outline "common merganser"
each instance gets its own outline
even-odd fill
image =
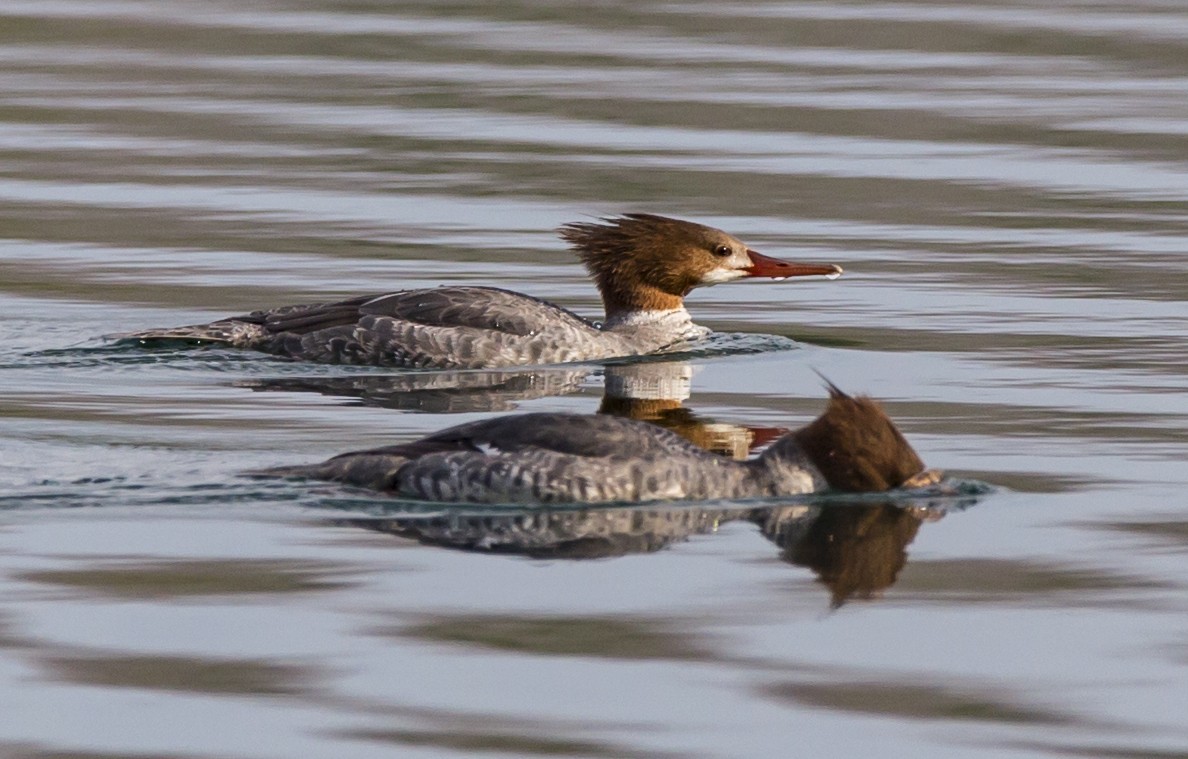
[[[410,443],[339,455],[320,464],[264,470],[257,475],[323,479],[386,491],[402,497],[439,502],[500,503],[594,503],[662,500],[777,497],[831,489],[846,492],[880,491],[896,487],[936,483],[940,474],[928,469],[878,405],[867,397],[852,398],[831,385],[827,410],[812,423],[780,438],[757,458],[742,462],[710,453],[672,431],[643,422],[603,415],[536,413],[498,417],[453,427]]]
[[[695,223],[648,214],[633,213],[589,223],[568,223],[558,230],[586,266],[600,292],[606,317],[600,325],[558,306],[533,297],[493,287],[455,286],[367,295],[333,303],[304,304],[254,312],[201,325],[147,330],[118,337],[142,342],[179,340],[228,345],[304,361],[427,368],[478,368],[559,363],[649,354],[678,348],[709,335],[709,330],[693,323],[682,300],[694,288],[746,278],[782,278],[821,275],[833,278],[843,273],[840,266],[787,262],[761,255],[721,230]]]

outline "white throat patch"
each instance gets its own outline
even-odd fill
[[[740,269],[729,269],[717,268],[706,273],[701,279],[699,284],[703,286],[710,286],[733,281],[747,276],[746,270]]]
[[[604,327],[608,329],[640,328],[657,326],[669,328],[682,326],[687,323],[691,323],[691,317],[684,307],[676,309],[659,310],[632,311],[606,321]]]

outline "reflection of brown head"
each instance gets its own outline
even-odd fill
[[[924,464],[878,404],[867,396],[851,397],[829,384],[830,400],[826,411],[810,424],[793,433],[797,442],[821,472],[831,488],[845,492],[882,491],[900,486],[924,469]]]
[[[797,530],[803,523],[787,523],[788,533],[782,533],[780,524],[768,525],[767,536],[783,548],[782,557],[790,563],[811,568],[831,591],[831,607],[838,608],[852,597],[867,599],[876,597],[894,582],[907,560],[906,548],[914,538],[921,522],[920,518],[911,512],[888,503],[825,506],[819,515],[802,534]]]
[[[746,459],[752,449],[765,444],[787,431],[783,428],[776,428],[717,423],[700,417],[690,409],[683,407],[681,401],[672,399],[633,398],[615,397],[608,395],[603,398],[598,413],[645,421],[675,432],[696,445],[711,452],[739,460]]]

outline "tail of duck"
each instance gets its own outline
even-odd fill
[[[407,462],[407,458],[379,453],[372,454],[358,453],[336,457],[317,464],[284,466],[246,472],[246,476],[268,478],[289,478],[327,480],[382,491],[394,490],[398,471]]]
[[[456,452],[460,450],[473,450],[469,441],[464,439],[421,440],[368,450],[344,453],[319,463],[307,465],[284,466],[246,472],[246,476],[273,478],[293,478],[327,480],[382,491],[396,491],[400,469],[410,461],[430,454]]]
[[[794,440],[822,474],[832,489],[847,492],[864,492],[888,490],[908,483],[924,471],[924,464],[878,403],[866,396],[851,397],[826,380],[830,395],[828,407],[815,421],[791,434]]]
[[[206,324],[164,328],[156,328],[130,333],[108,335],[107,339],[125,343],[139,344],[148,346],[164,343],[182,342],[197,345],[225,345],[243,347],[252,344],[260,338],[263,332],[260,325],[238,320],[226,320]]]

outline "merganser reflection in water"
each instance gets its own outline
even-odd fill
[[[923,523],[937,521],[950,512],[963,510],[976,502],[976,497],[939,496],[886,500],[847,500],[840,498],[817,503],[776,506],[706,508],[681,504],[628,507],[589,507],[577,509],[504,509],[468,513],[455,508],[446,513],[334,519],[335,524],[382,532],[430,546],[470,552],[561,560],[605,559],[619,556],[655,552],[695,536],[715,533],[730,522],[749,522],[780,549],[780,558],[792,565],[809,568],[828,589],[833,609],[853,599],[868,600],[877,598],[896,581],[908,558],[907,549]]]
[[[591,367],[540,367],[532,368],[476,370],[447,370],[400,374],[258,378],[235,380],[235,386],[270,392],[309,392],[351,399],[350,403],[405,411],[437,413],[461,413],[511,411],[524,401],[583,392],[594,384],[600,371]],[[603,366],[603,394],[598,413],[650,422],[674,431],[702,448],[740,459],[786,432],[786,428],[739,424],[708,419],[683,405],[692,393],[691,380],[698,367],[683,361],[658,361],[653,359]]]

